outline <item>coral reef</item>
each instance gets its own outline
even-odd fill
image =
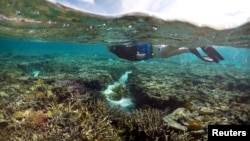
[[[121,132],[121,135],[125,137],[125,140],[136,140],[153,141],[151,140],[158,141],[169,141],[167,140],[176,141],[182,141],[191,140],[193,137],[188,133],[171,130],[168,125],[164,123],[162,119],[165,113],[163,111],[156,109],[148,108],[146,109],[138,109],[131,112],[130,114],[126,115],[124,121],[123,121],[119,123],[119,127],[123,129],[123,132]]]
[[[124,97],[125,96],[127,92],[125,91],[127,91],[125,87],[120,84],[121,85],[119,85],[112,89],[112,91],[115,93],[113,93],[108,97],[112,100],[118,101],[122,99],[122,97]]]
[[[73,140],[75,139],[80,140],[120,140],[118,135],[115,129],[112,125],[111,118],[111,113],[115,114],[114,109],[112,112],[106,103],[99,100],[92,100],[93,102],[86,103],[83,99],[85,97],[78,97],[76,98],[71,95],[67,97],[64,97],[66,101],[49,101],[52,103],[47,103],[47,100],[51,98],[42,95],[43,99],[39,98],[39,103],[36,98],[32,98],[32,108],[26,109],[29,107],[19,107],[19,110],[16,110],[14,106],[20,106],[15,103],[10,103],[9,108],[3,111],[5,118],[10,119],[10,121],[1,120],[1,127],[2,127],[0,136],[4,140],[20,140],[24,139],[29,140],[62,140],[60,139]],[[21,99],[23,100],[23,105],[29,104],[25,103],[26,97]],[[40,111],[35,108],[38,107],[43,109],[44,112]],[[41,105],[42,102],[45,105]],[[56,96],[60,97],[61,95]],[[5,136],[8,134],[9,136]]]
[[[159,64],[150,63],[146,66],[143,62],[132,64],[130,62],[119,60],[107,62],[108,58],[95,60],[92,55],[88,56],[77,55],[71,56],[56,55],[50,58],[48,55],[40,56],[36,56],[18,55],[14,53],[0,58],[1,67],[0,74],[0,141],[11,140],[36,140],[40,141],[45,140],[49,141],[60,140],[86,140],[93,141],[102,140],[106,141],[121,140],[175,141],[184,140],[207,140],[207,126],[210,124],[249,124],[250,119],[249,114],[250,110],[249,105],[250,98],[249,71],[245,70],[236,70],[232,69],[222,73],[220,68],[208,65],[205,70],[196,68],[205,68],[202,64],[192,64],[192,67],[184,66],[169,62],[158,62]],[[119,107],[114,106],[110,107],[109,102],[102,93],[105,89],[122,75],[128,68],[133,71],[127,82],[126,88],[121,85],[112,90],[119,95],[113,97],[113,99],[119,99],[129,92],[133,96],[135,103],[135,108],[128,112],[121,111]],[[31,74],[35,70],[39,70],[42,72],[35,77]],[[126,104],[131,101],[125,101]]]

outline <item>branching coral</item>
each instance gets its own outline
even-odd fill
[[[178,133],[171,131],[162,122],[163,112],[155,109],[139,109],[129,113],[120,111],[118,107],[113,107],[111,108],[107,101],[103,101],[99,99],[100,97],[92,95],[98,95],[98,92],[93,90],[85,90],[84,87],[78,87],[78,85],[72,82],[70,85],[53,85],[54,81],[49,82],[50,87],[49,88],[46,81],[39,81],[39,86],[34,89],[30,89],[30,93],[25,93],[14,98],[9,98],[9,103],[2,104],[3,108],[2,112],[2,122],[0,122],[1,129],[0,136],[3,140],[46,140],[50,141],[55,140],[96,140],[94,141],[103,140],[107,141],[120,140],[188,140],[188,134]],[[124,93],[124,89],[117,87],[117,93]],[[25,87],[27,88],[33,82],[30,82]],[[29,80],[33,81],[37,80]]]
[[[57,87],[49,87],[45,90],[37,89],[32,90],[31,94],[24,94],[18,97],[5,106],[3,117],[0,136],[4,140],[120,140],[117,132],[111,123],[112,123],[110,115],[115,112],[106,104],[100,100],[96,101],[94,97],[90,97],[84,93],[79,93],[82,95],[76,95],[72,88],[62,87],[55,86]]]
[[[87,117],[85,118],[81,124],[81,130],[80,135],[81,139],[88,140],[115,140],[119,139],[119,138],[111,124],[111,122],[108,118],[108,116],[104,117],[100,117],[100,116],[94,113]]]
[[[127,116],[123,123],[124,123],[123,128],[127,128],[127,130],[125,133],[126,138],[136,140],[136,139],[153,140],[162,136],[164,131],[163,130],[164,128],[162,122],[162,114],[164,114],[160,111],[155,109],[141,109],[139,110],[135,110],[130,114]]]
[[[151,140],[158,141],[164,141],[171,140],[173,141],[190,140],[190,135],[185,133],[178,133],[172,130],[169,130],[168,126],[164,125],[164,124],[162,119],[164,114],[161,110],[154,109],[148,108],[150,109],[139,109],[134,111],[129,115],[127,117],[123,124],[127,125],[123,128],[127,128],[127,132],[125,133],[126,139],[133,140],[140,140],[153,141]]]

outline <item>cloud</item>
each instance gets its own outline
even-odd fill
[[[86,12],[87,12],[104,16],[118,16],[126,13],[137,12],[144,13],[148,15],[155,16],[164,20],[177,20],[191,23],[200,26],[209,26],[213,28],[219,29],[232,28],[240,25],[250,21],[250,7],[249,9],[250,1],[248,0],[192,0],[131,0],[46,0],[55,3],[59,3],[65,6]]]
[[[94,0],[78,0],[76,1],[87,3],[91,4],[95,4]]]

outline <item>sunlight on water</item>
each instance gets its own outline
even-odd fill
[[[2,9],[2,13],[0,15],[0,38],[18,39],[38,41],[66,42],[71,43],[94,44],[100,44],[109,45],[133,42],[147,42],[155,44],[167,44],[174,47],[186,46],[189,47],[197,47],[207,45],[229,46],[238,47],[249,47],[250,43],[250,37],[249,33],[250,29],[249,22],[237,28],[233,29],[217,30],[206,27],[201,27],[193,25],[189,23],[183,22],[177,20],[169,21],[165,21],[161,19],[144,15],[133,16],[133,15],[116,18],[96,16],[89,14],[76,11],[59,5],[55,5],[41,0],[38,5],[38,1],[34,1],[27,3],[25,0],[13,1],[2,0],[1,2],[0,9]]]

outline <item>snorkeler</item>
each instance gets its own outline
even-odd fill
[[[191,53],[195,55],[199,58],[204,61],[210,62],[214,62],[218,63],[220,61],[225,59],[211,46],[208,46],[200,47],[202,50],[207,56],[202,56],[196,48],[190,48],[184,47],[176,48],[170,47],[166,45],[162,45],[142,44],[136,44],[134,45],[118,45],[110,46],[108,47],[110,51],[119,57],[128,60],[133,61],[137,61],[149,59],[154,58],[167,58],[176,55],[184,53]]]

